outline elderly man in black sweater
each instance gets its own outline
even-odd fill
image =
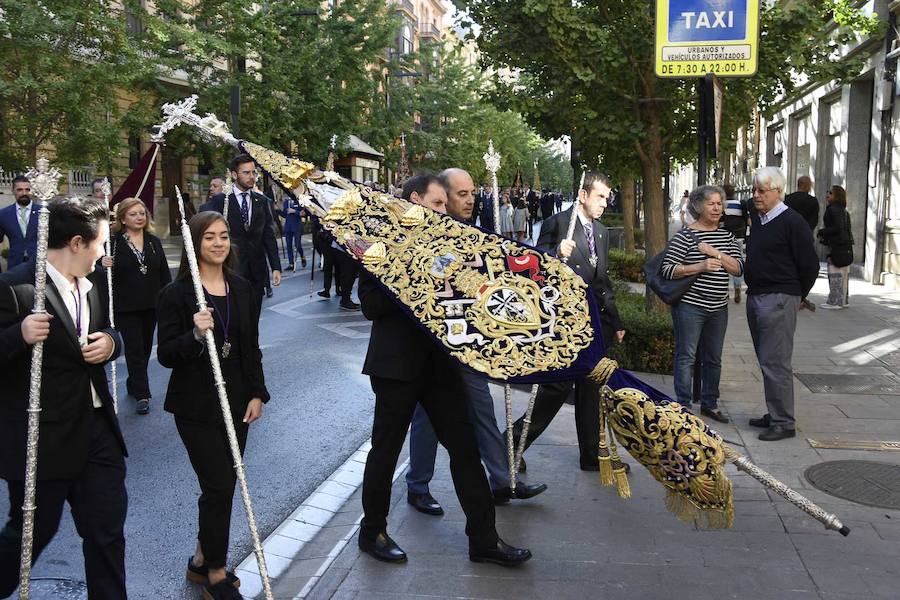
[[[765,167],[756,171],[753,181],[753,200],[758,212],[752,219],[752,234],[746,248],[745,277],[748,285],[747,316],[756,354],[762,371],[768,412],[763,417],[750,420],[750,425],[767,429],[758,438],[764,441],[775,441],[795,436],[792,360],[793,342],[798,311],[817,278],[819,263],[807,223],[802,216],[784,203],[785,176],[777,167]]]

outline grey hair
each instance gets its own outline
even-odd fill
[[[708,198],[714,194],[718,194],[723,204],[726,198],[723,188],[715,185],[701,185],[692,190],[689,195],[689,201],[687,207],[688,211],[694,219],[699,219],[703,206]]]
[[[763,167],[755,171],[752,182],[754,186],[763,186],[778,189],[780,198],[783,199],[785,194],[786,180],[785,176],[779,167]]]

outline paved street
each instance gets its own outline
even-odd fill
[[[411,557],[408,565],[385,565],[358,553],[350,518],[360,514],[358,492],[336,516],[334,527],[323,530],[323,536],[334,538],[331,528],[350,540],[327,570],[312,581],[304,567],[322,553],[314,544],[287,568],[275,589],[278,598],[293,598],[303,588],[307,598],[343,600],[437,598],[503,598],[608,599],[709,598],[857,600],[863,598],[895,599],[900,585],[900,511],[863,506],[813,490],[802,474],[807,467],[826,460],[857,459],[900,464],[900,453],[812,449],[806,439],[895,440],[900,436],[900,395],[814,394],[796,380],[799,437],[776,443],[759,442],[746,420],[763,412],[762,386],[746,323],[744,305],[731,305],[720,405],[735,421],[719,429],[726,438],[737,443],[761,466],[841,518],[853,530],[847,539],[827,530],[788,503],[729,466],[736,503],[736,520],[731,530],[702,531],[680,522],[664,509],[662,487],[632,462],[632,499],[622,502],[611,488],[600,487],[596,474],[578,471],[572,408],[567,406],[528,454],[530,480],[548,482],[550,490],[536,499],[497,509],[498,528],[506,541],[532,548],[535,558],[517,571],[467,561],[464,519],[454,494],[444,451],[431,489],[447,512],[442,519],[419,514],[406,505],[403,481],[396,483],[389,530]],[[900,296],[854,280],[850,310],[800,315],[794,364],[797,373],[897,374],[900,351]],[[648,380],[671,391],[671,377],[647,376]],[[822,302],[827,282],[821,277],[811,298]],[[525,409],[525,393],[516,394],[516,415]],[[496,412],[502,416],[501,389],[494,387]]]
[[[807,439],[900,440],[900,395],[813,393],[797,379],[798,438],[773,444],[760,443],[746,421],[762,412],[762,385],[748,333],[743,305],[731,305],[722,387],[722,408],[736,423],[719,428],[726,438],[739,444],[761,466],[836,514],[853,529],[849,539],[825,530],[794,507],[729,466],[735,489],[736,521],[729,531],[702,531],[678,521],[664,509],[662,488],[633,463],[632,500],[621,501],[592,474],[577,470],[573,411],[568,405],[528,455],[530,480],[547,482],[551,489],[536,499],[497,509],[498,528],[506,541],[531,548],[536,557],[517,572],[467,561],[464,520],[450,480],[445,452],[441,449],[432,490],[447,510],[443,518],[426,517],[409,509],[402,480],[396,485],[389,530],[411,556],[408,565],[386,565],[359,554],[354,541],[361,509],[358,489],[371,419],[372,393],[360,372],[369,326],[361,314],[338,311],[337,303],[309,295],[308,270],[290,275],[266,304],[260,327],[267,381],[273,398],[262,421],[252,429],[246,457],[248,473],[277,598],[394,599],[429,598],[643,598],[680,597],[672,590],[689,590],[690,598],[818,598],[824,600],[895,598],[900,580],[900,511],[863,506],[813,490],[802,474],[807,467],[826,460],[859,459],[900,464],[899,453],[812,449]],[[131,599],[199,599],[199,588],[184,582],[184,564],[194,545],[196,483],[170,416],[161,410],[168,373],[154,361],[150,373],[155,405],[148,418],[134,415],[130,399],[122,399],[120,415],[129,446],[128,585]],[[900,295],[854,280],[850,310],[800,314],[794,364],[796,373],[894,376],[900,373]],[[67,513],[61,531],[34,568],[39,590],[48,590],[55,580],[84,580],[80,546]],[[260,597],[241,501],[235,497],[230,562],[240,566],[246,597]],[[86,596],[78,586],[60,587],[34,597],[80,600]],[[649,375],[647,380],[671,392],[671,377]],[[822,302],[827,282],[820,277],[812,297]],[[516,415],[525,410],[525,392],[515,392]],[[496,413],[502,415],[502,389],[494,385]],[[2,493],[0,511],[8,510]]]

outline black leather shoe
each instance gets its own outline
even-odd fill
[[[769,428],[771,424],[770,417],[768,413],[759,418],[754,418],[749,420],[749,425],[754,427],[765,428]]]
[[[729,418],[723,414],[717,409],[712,409],[704,407],[701,407],[701,415],[706,416],[718,422],[723,423],[729,423]]]
[[[323,298],[330,298],[331,296],[330,292],[327,290],[324,290],[317,292],[317,295]]]
[[[408,492],[408,496],[407,500],[410,505],[418,511],[427,515],[440,516],[444,514],[442,507],[430,493],[419,494]]]
[[[758,437],[759,440],[764,441],[778,441],[784,439],[795,437],[796,433],[794,429],[788,429],[779,425],[773,425],[765,432],[761,433]]]
[[[529,560],[532,556],[530,550],[517,548],[513,547],[498,539],[496,545],[488,548],[474,548],[470,546],[469,553],[470,560],[474,562],[485,563],[492,563],[508,567],[517,566]]]
[[[406,553],[390,538],[386,532],[383,532],[378,534],[374,540],[368,538],[360,534],[358,538],[358,545],[361,550],[380,561],[394,563],[404,562],[408,559]]]
[[[509,486],[493,491],[494,497],[495,505],[499,505],[506,504],[512,498],[523,500],[532,498],[542,493],[548,489],[547,484],[543,483],[531,485],[525,483],[519,482],[514,493]]]
[[[352,301],[341,301],[339,306],[341,310],[356,311],[360,310],[360,305]]]

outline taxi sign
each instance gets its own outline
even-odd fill
[[[658,77],[702,77],[711,72],[719,77],[744,77],[754,75],[757,69],[759,21],[759,0],[656,0],[656,51],[655,70]]]

